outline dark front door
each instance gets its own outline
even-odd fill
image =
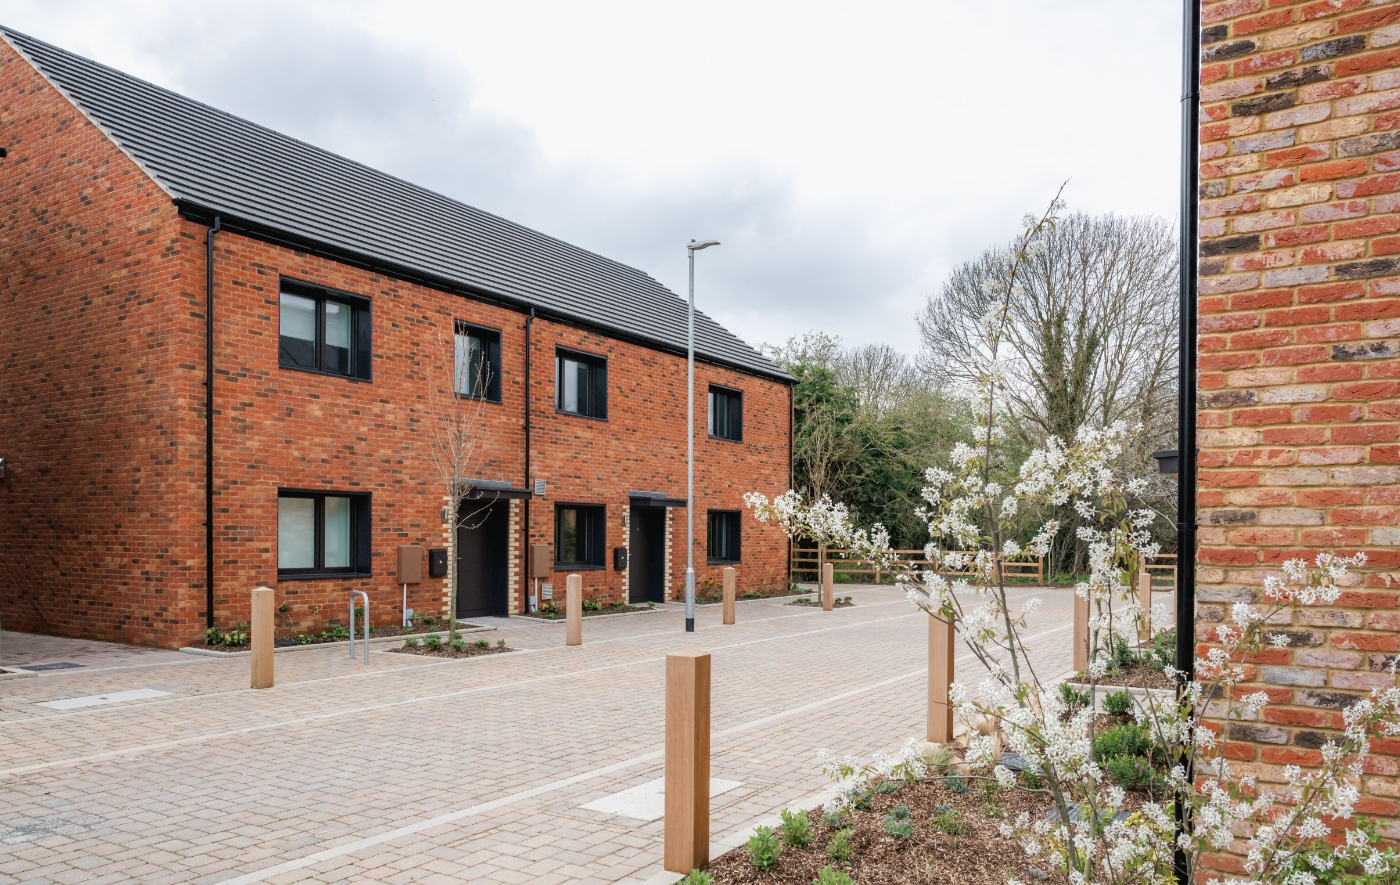
[[[633,507],[631,511],[629,547],[629,603],[636,604],[651,602],[663,603],[663,586],[665,562],[665,508],[653,507]]]
[[[507,615],[508,501],[498,501],[487,504],[479,500],[469,500],[462,504],[462,524],[458,531],[457,600],[457,618]]]

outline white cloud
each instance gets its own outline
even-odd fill
[[[684,295],[686,239],[713,235],[725,245],[698,258],[698,299],[706,310],[750,342],[777,341],[811,327],[837,332],[853,343],[885,341],[910,352],[918,346],[911,315],[954,264],[1015,233],[1022,212],[1041,208],[1064,179],[1072,209],[1174,214],[1177,187],[1180,9],[1174,0],[1040,0],[826,3],[519,3],[345,2],[194,4],[147,0],[133,4],[0,1],[0,22],[243,116],[647,270]]]

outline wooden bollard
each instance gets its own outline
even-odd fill
[[[732,567],[725,567],[723,571],[723,625],[735,625],[736,574],[736,570]]]
[[[1138,580],[1139,602],[1141,614],[1140,639],[1144,641],[1150,640],[1152,636],[1151,625],[1152,593],[1151,575],[1147,568],[1146,558],[1140,556]]]
[[[1076,592],[1073,597],[1073,666],[1076,671],[1082,671],[1088,666],[1090,637],[1088,625],[1090,606],[1090,601],[1086,598],[1081,598]]]
[[[582,576],[577,574],[572,574],[567,576],[566,595],[566,646],[578,646],[582,644]]]
[[[709,861],[710,719],[710,692],[711,658],[708,653],[687,649],[666,656],[666,717],[664,779],[664,869],[680,874],[704,867]]]
[[[822,606],[824,611],[832,611],[834,607],[834,568],[833,564],[828,562],[823,564],[822,571]]]
[[[928,668],[926,741],[944,744],[951,742],[953,736],[954,712],[949,696],[949,689],[954,677],[954,650],[955,634],[953,624],[930,615],[928,619]]]
[[[249,644],[250,648],[251,688],[260,689],[274,687],[274,638],[275,628],[274,605],[275,590],[265,587],[258,587],[251,591],[251,610]]]

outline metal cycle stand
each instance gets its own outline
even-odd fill
[[[363,631],[364,665],[368,666],[370,662],[369,657],[370,614],[368,594],[364,591],[358,590],[350,590],[349,613],[350,657],[352,661],[355,657],[355,596],[361,596],[364,600],[364,620]]]

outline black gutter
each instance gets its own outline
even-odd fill
[[[540,318],[668,354],[684,357],[687,351],[683,346],[671,345],[605,324],[592,322],[570,315],[542,308],[520,299],[413,270],[396,264],[287,233],[265,225],[226,216],[221,211],[202,206],[179,197],[173,201],[183,218],[207,225],[210,219],[223,219],[222,229],[258,240],[363,269],[400,280],[502,307],[522,313],[537,309]],[[738,363],[697,354],[696,361],[791,385],[797,380],[778,370],[767,372]]]
[[[532,392],[532,329],[536,310],[532,307],[526,320],[525,329],[525,363],[524,406],[525,415],[524,434],[524,457],[525,489],[533,494],[533,483],[531,471]],[[531,528],[530,497],[526,497],[524,504],[524,548],[527,567],[523,571],[525,575],[525,612],[529,612],[529,598],[532,587],[529,575]]]
[[[1195,644],[1195,603],[1197,451],[1196,432],[1198,235],[1199,105],[1201,42],[1201,0],[1184,0],[1183,69],[1183,95],[1181,101],[1181,170],[1179,256],[1179,287],[1178,488],[1177,561],[1175,596],[1176,645],[1175,664],[1183,683],[1194,678]],[[1191,826],[1186,805],[1178,793],[1175,804],[1176,826],[1187,833]],[[1179,847],[1175,853],[1176,879],[1179,884],[1188,882],[1187,857]],[[1195,776],[1189,765],[1185,773],[1188,782]]]
[[[205,495],[206,518],[205,522],[206,576],[206,628],[215,627],[214,608],[214,439],[214,349],[215,343],[214,304],[214,285],[215,235],[221,228],[221,218],[216,214],[206,237],[206,412]]]

